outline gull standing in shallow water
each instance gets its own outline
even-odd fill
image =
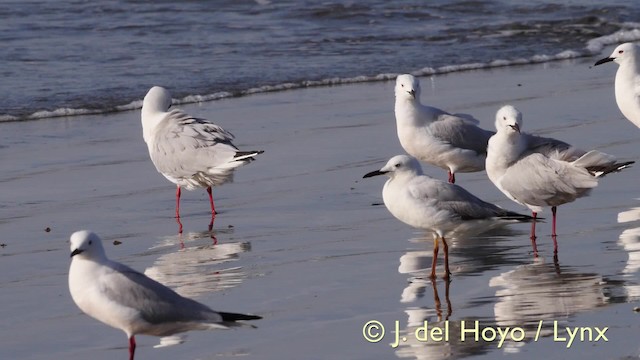
[[[620,110],[626,118],[638,127],[640,127],[640,48],[632,43],[624,43],[615,48],[611,55],[596,62],[594,66],[613,61],[619,65],[615,79],[615,94],[616,102]]]
[[[110,326],[123,330],[129,339],[129,359],[133,360],[136,346],[135,335],[141,334],[165,337],[178,333],[193,330],[226,329],[231,326],[245,325],[239,321],[260,319],[260,316],[221,312],[217,312],[202,304],[178,294],[169,288],[122,264],[112,261],[107,258],[100,238],[95,233],[84,230],[73,233],[70,238],[72,259],[69,272],[69,285],[71,296],[78,307],[86,314]]]
[[[395,88],[395,114],[398,138],[404,150],[421,161],[440,167],[448,171],[450,183],[455,183],[455,172],[475,172],[484,170],[487,144],[493,132],[481,128],[476,125],[478,121],[469,115],[463,114],[450,114],[442,110],[421,104],[420,99],[421,90],[419,80],[410,74],[404,74],[397,77]]]
[[[574,201],[578,198],[589,195],[591,189],[597,186],[599,178],[609,173],[619,171],[634,163],[634,161],[618,162],[613,156],[594,150],[586,152],[554,139],[535,136],[521,132],[523,122],[521,113],[515,107],[507,105],[497,111],[495,123],[497,132],[489,141],[486,169],[489,180],[510,199],[529,208],[534,218],[545,207],[551,207],[552,215],[552,238],[554,242],[554,253],[557,253],[556,214],[557,206]],[[537,253],[534,221],[531,231],[531,239],[535,255]]]
[[[191,190],[198,188],[206,188],[209,197],[212,215],[216,214],[211,188],[233,180],[233,172],[235,168],[250,162],[263,151],[239,151],[232,142],[234,135],[219,126],[204,119],[193,117],[178,109],[169,110],[172,101],[170,93],[162,87],[154,86],[149,90],[144,99],[141,114],[144,141],[147,145],[151,159],[158,171],[177,186],[176,195],[176,218],[180,219],[179,210],[181,187]]]
[[[514,222],[524,222],[533,221],[532,217],[505,210],[493,204],[481,200],[461,187],[457,185],[437,180],[423,174],[421,166],[415,158],[405,155],[399,155],[390,159],[385,166],[378,170],[365,174],[364,178],[380,175],[386,175],[390,177],[385,184],[382,192],[384,204],[392,215],[401,221],[413,227],[427,230],[432,232],[434,236],[434,243],[431,278],[435,279],[435,269],[439,248],[438,239],[442,240],[444,253],[445,273],[444,278],[449,279],[448,246],[445,238],[454,235],[477,233],[503,224],[507,221]]]

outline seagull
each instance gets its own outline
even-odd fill
[[[487,175],[494,185],[510,199],[529,208],[534,219],[544,207],[551,207],[552,215],[552,238],[554,242],[554,253],[557,254],[556,227],[556,216],[557,206],[574,201],[578,198],[589,195],[591,189],[597,186],[599,178],[607,174],[620,171],[630,166],[635,161],[619,162],[611,155],[595,150],[586,152],[554,139],[535,136],[521,132],[523,124],[522,113],[509,104],[497,110],[495,124],[498,133],[490,138],[486,163]],[[531,236],[534,252],[537,256],[535,242],[535,224],[533,222]]]
[[[212,215],[216,214],[212,193],[212,186],[217,186],[233,180],[233,172],[235,168],[250,162],[263,151],[240,151],[232,142],[234,136],[229,132],[205,119],[193,117],[178,109],[169,110],[172,99],[170,93],[164,87],[154,86],[149,90],[144,99],[141,114],[144,141],[147,145],[151,159],[157,170],[170,181],[177,185],[176,196],[176,218],[181,218],[179,213],[181,190],[182,186],[190,191],[199,188],[206,188],[209,196]]]
[[[436,262],[439,249],[438,239],[442,239],[445,267],[445,279],[449,279],[448,248],[446,238],[453,235],[470,234],[476,234],[507,222],[526,222],[534,220],[530,216],[508,211],[478,198],[460,186],[434,179],[424,174],[418,160],[408,155],[397,155],[390,159],[385,166],[380,169],[364,174],[363,179],[379,175],[386,175],[390,177],[385,183],[382,193],[384,204],[392,215],[401,221],[415,228],[424,229],[433,233],[434,243],[431,278],[435,279]]]
[[[397,76],[395,90],[395,114],[398,138],[404,150],[409,154],[426,163],[448,170],[448,179],[450,183],[455,183],[455,172],[475,172],[484,170],[487,144],[493,132],[481,128],[476,125],[478,121],[468,114],[450,114],[440,109],[420,104],[420,84],[417,78],[409,74],[404,74]]]
[[[611,55],[596,62],[594,66],[600,65],[612,61],[619,65],[615,79],[615,92],[616,102],[623,115],[630,121],[638,127],[640,127],[640,48],[632,43],[624,43],[615,48]]]
[[[226,329],[232,326],[246,325],[240,321],[261,319],[261,316],[232,313],[217,312],[202,304],[191,299],[183,297],[164,285],[122,264],[108,259],[105,253],[100,237],[93,232],[82,230],[73,233],[70,238],[72,258],[69,273],[69,289],[75,304],[86,314],[110,326],[123,330],[129,339],[129,359],[133,360],[136,346],[135,335],[140,334],[164,337],[178,333],[193,330]]]

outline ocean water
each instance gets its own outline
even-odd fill
[[[0,88],[0,120],[7,121],[136,109],[149,87],[161,84],[171,90],[177,102],[186,103],[268,91],[356,82],[385,80],[406,72],[424,75],[483,67],[550,61],[599,54],[604,46],[619,42],[640,40],[640,2],[624,0],[594,1],[515,1],[501,0],[425,1],[421,0],[401,1],[371,0],[366,1],[258,0],[176,1],[115,0],[102,1],[0,1],[0,58],[2,77]]]

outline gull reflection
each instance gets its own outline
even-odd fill
[[[579,273],[570,268],[562,267],[556,262],[549,264],[545,262],[544,258],[536,258],[532,264],[522,265],[492,278],[488,284],[492,287],[501,287],[496,292],[497,301],[494,307],[495,320],[498,326],[520,327],[525,329],[526,337],[523,342],[505,342],[504,351],[514,353],[519,351],[526,341],[531,341],[535,335],[540,321],[544,322],[539,336],[548,336],[553,334],[553,321],[557,320],[559,326],[563,329],[568,318],[574,314],[606,305],[609,301],[606,288],[607,284],[600,275],[592,273]]]
[[[250,251],[251,247],[250,242],[235,242],[218,244],[214,233],[231,233],[233,228],[212,232],[212,222],[205,232],[193,232],[164,237],[150,249],[156,251],[166,247],[173,248],[178,242],[180,250],[162,255],[153,264],[144,271],[145,275],[171,288],[181,295],[190,298],[196,298],[205,293],[221,290],[237,286],[248,276],[241,266],[229,266],[233,262],[239,259],[239,254]],[[153,346],[157,348],[171,346],[183,343],[186,335],[179,334],[160,338],[159,344]]]
[[[421,306],[409,306],[404,311],[407,316],[407,323],[405,328],[398,331],[396,338],[397,346],[395,353],[398,358],[413,358],[422,360],[433,359],[455,359],[486,352],[490,349],[484,341],[460,341],[460,324],[460,320],[448,321],[454,312],[450,296],[451,281],[438,282],[430,279],[429,275],[431,267],[432,253],[428,251],[409,251],[400,257],[399,273],[409,275],[408,284],[401,294],[401,303],[414,303],[432,291],[433,297],[433,307]],[[437,338],[425,339],[424,336],[434,328],[439,328],[451,335],[446,340]],[[420,242],[427,240],[418,238],[411,241]],[[416,335],[424,337],[419,339]],[[467,319],[472,322],[476,320]],[[425,330],[425,320],[427,325]]]
[[[221,290],[237,286],[248,276],[241,266],[230,266],[235,261],[239,259],[239,254],[250,251],[251,247],[250,242],[234,242],[219,244],[210,244],[210,232],[193,232],[179,237],[181,251],[167,253],[159,257],[152,266],[145,270],[146,275],[170,287],[183,296],[195,298],[204,293]],[[170,246],[175,246],[177,236],[167,236],[151,249]],[[205,244],[199,244],[204,240]]]
[[[620,235],[617,243],[627,252],[628,258],[625,267],[622,271],[623,277],[635,279],[640,268],[640,227],[633,227],[624,230]],[[618,213],[618,223],[637,222],[640,218],[640,207],[636,207],[629,210]],[[640,298],[640,285],[628,283],[624,285],[624,295],[627,299],[627,301]]]

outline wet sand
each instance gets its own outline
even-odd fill
[[[183,192],[181,211],[185,234],[178,236],[174,213],[174,187],[153,169],[143,140],[138,111],[95,116],[0,124],[1,195],[0,202],[0,272],[0,313],[4,325],[0,331],[0,359],[101,359],[126,358],[125,333],[108,327],[79,312],[67,289],[68,237],[74,230],[91,229],[103,237],[109,257],[156,277],[179,291],[219,310],[262,314],[257,329],[187,333],[184,344],[156,349],[158,338],[138,336],[137,359],[213,359],[241,357],[255,359],[387,359],[394,358],[439,359],[469,357],[488,360],[509,352],[520,360],[562,356],[567,359],[637,357],[638,314],[632,312],[640,297],[638,211],[626,222],[618,223],[618,215],[640,206],[639,166],[605,177],[591,196],[558,208],[559,262],[554,265],[549,222],[538,225],[539,259],[533,258],[526,224],[512,225],[502,232],[455,241],[451,250],[452,281],[448,290],[440,278],[434,287],[426,278],[431,260],[432,241],[392,217],[383,206],[371,206],[381,201],[382,178],[361,179],[363,174],[381,167],[391,156],[402,153],[395,132],[393,112],[393,81],[272,93],[185,106],[186,111],[213,120],[235,134],[239,148],[266,150],[257,161],[236,171],[235,182],[213,190],[219,214],[210,233],[206,191]],[[496,109],[508,102],[524,113],[524,129],[635,161],[640,153],[640,130],[622,118],[614,102],[613,83],[614,66],[591,69],[592,59],[449,74],[421,80],[423,102],[455,112],[470,112],[491,130]],[[499,350],[499,341],[459,341],[461,320],[487,327],[521,327],[526,335],[521,342],[506,341]],[[485,200],[525,214],[527,210],[505,198],[482,173],[458,175],[458,183]],[[553,320],[561,327],[607,327],[607,342],[558,342],[553,337]],[[451,340],[418,342],[412,336],[425,319],[431,324],[449,317]],[[363,339],[363,325],[373,319],[386,326],[385,338],[374,344]],[[426,174],[446,180],[445,171],[425,165]],[[396,320],[404,342],[394,349]],[[540,320],[544,321],[537,342],[534,337]]]

